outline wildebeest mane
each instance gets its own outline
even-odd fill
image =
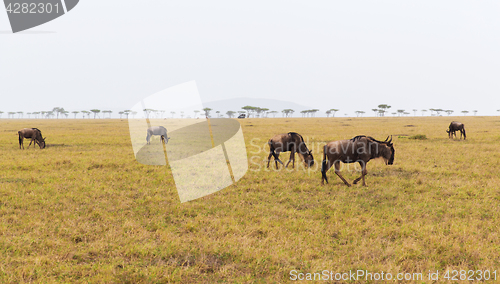
[[[366,135],[359,135],[354,137],[350,140],[352,141],[353,141],[353,142],[362,138],[367,137]]]
[[[31,128],[34,130],[38,131],[43,138],[43,136],[41,130],[40,130],[37,128]]]
[[[292,136],[294,135],[298,135],[296,136],[300,137],[301,141],[304,142],[304,141],[303,137],[299,134],[294,132],[289,132],[288,134]]]
[[[363,135],[359,135],[354,137],[350,140],[354,142],[355,142],[355,141],[360,139],[362,138],[366,138],[374,142],[381,143],[386,143],[386,141],[380,141],[370,136]]]

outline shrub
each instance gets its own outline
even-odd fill
[[[420,134],[416,134],[418,135],[414,135],[407,138],[411,139],[420,140],[425,140],[427,139],[426,135]]]

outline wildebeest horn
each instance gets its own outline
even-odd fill
[[[389,138],[389,136],[388,136],[384,142],[387,142]]]
[[[392,134],[391,137],[389,141],[388,140],[388,144],[393,144],[391,143],[392,141]]]

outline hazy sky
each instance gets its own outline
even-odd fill
[[[119,110],[128,109],[142,98],[174,85],[195,80],[203,102],[239,97],[270,98],[290,101],[320,109],[338,108],[341,114],[362,110],[372,115],[371,109],[382,103],[391,104],[393,109],[418,109],[439,108],[455,110],[455,115],[464,110],[479,110],[478,115],[499,115],[500,105],[500,1],[228,1],[151,1],[83,0],[66,15],[24,33],[12,34],[6,11],[0,11],[0,112],[49,110],[56,106],[70,110],[87,110],[93,108]]]

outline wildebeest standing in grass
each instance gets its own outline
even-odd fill
[[[454,134],[456,139],[456,131],[460,131],[460,135],[461,134],[460,138],[461,140],[463,134],[464,139],[465,141],[466,137],[466,134],[464,126],[464,124],[460,122],[456,121],[452,121],[449,126],[449,129],[445,131],[449,134],[449,138],[451,139]]]
[[[39,129],[35,128],[25,128],[18,131],[19,139],[19,144],[20,148],[24,149],[23,141],[26,137],[26,139],[31,139],[28,149],[31,145],[34,142],[39,145],[40,149],[46,148],[45,147],[45,139],[42,135],[41,131]]]
[[[293,132],[288,132],[290,133],[274,135],[268,142],[270,149],[270,153],[268,157],[268,162],[267,167],[269,168],[270,159],[273,155],[275,162],[277,170],[279,161],[283,166],[283,162],[279,158],[279,154],[282,152],[291,152],[289,160],[285,167],[285,168],[289,165],[290,161],[293,161],[292,168],[294,168],[295,156],[295,152],[299,155],[307,166],[310,167],[314,164],[314,160],[313,156],[311,152],[307,147],[302,136],[300,134]]]
[[[333,164],[335,167],[335,172],[347,186],[351,186],[340,173],[340,162],[347,163],[353,163],[358,162],[362,169],[362,175],[353,181],[353,185],[360,181],[359,180],[363,179],[363,186],[366,186],[365,177],[367,174],[366,163],[372,159],[380,157],[384,159],[385,163],[391,165],[393,164],[395,151],[392,142],[392,136],[389,141],[389,137],[384,141],[379,141],[369,136],[363,136],[357,136],[349,140],[333,141],[324,146],[324,153],[321,170],[322,176],[322,185],[326,179],[327,184],[328,182],[326,173]]]
[[[147,129],[147,134],[146,141],[147,139],[147,144],[150,144],[150,140],[151,136],[155,135],[159,135],[161,137],[161,141],[166,143],[167,144],[169,139],[171,139],[167,137],[167,130],[165,127],[161,126],[157,126],[155,127],[151,127]]]

